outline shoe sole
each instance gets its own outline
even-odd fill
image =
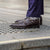
[[[34,25],[22,26],[19,27],[11,25],[9,26],[13,29],[23,29],[34,28],[40,28],[40,24],[36,24]]]

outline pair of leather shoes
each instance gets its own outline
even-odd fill
[[[40,28],[40,18],[33,17],[29,17],[22,20],[20,20],[14,21],[16,22],[9,26],[12,28],[15,29],[20,29],[33,28]]]

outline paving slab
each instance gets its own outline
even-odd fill
[[[0,50],[17,50],[21,49],[21,42],[20,44],[19,40],[12,40],[8,41],[0,41]]]
[[[10,27],[11,23],[7,22],[3,23],[5,22],[0,22],[0,41],[9,40],[15,39],[19,39],[30,38],[37,37],[50,36],[50,16],[49,18],[50,15],[47,16],[49,17],[45,17],[48,15],[44,15],[43,18],[43,25],[41,25],[39,29],[37,28],[24,29],[13,29]],[[10,38],[9,39],[9,37],[10,37]],[[4,38],[4,39],[3,40],[3,38]]]
[[[42,47],[41,48],[37,48],[27,49],[23,49],[26,50],[49,50],[49,47]]]

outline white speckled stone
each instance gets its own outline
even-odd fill
[[[29,48],[34,47],[32,48],[38,47],[36,48],[46,46],[50,46],[50,38],[46,39],[48,38],[44,39],[40,39],[42,38],[38,39],[34,39],[26,40],[21,40],[22,45],[23,43],[23,48]]]
[[[43,47],[42,48],[38,48],[26,49],[22,49],[25,50],[49,50],[48,47]]]
[[[0,42],[0,50],[16,50],[21,49],[21,44],[18,40],[16,41],[17,40],[13,41],[12,43],[12,41]]]

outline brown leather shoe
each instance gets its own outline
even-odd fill
[[[42,25],[42,16],[40,16],[40,25]],[[22,20],[16,20],[15,23],[17,23],[23,21],[23,19]],[[24,19],[25,21],[27,18]],[[28,18],[29,18],[29,17]]]
[[[18,22],[14,23],[11,25],[10,26],[11,28],[16,29],[21,29],[32,28],[32,27],[35,28],[39,28],[40,26],[39,18],[35,18],[34,16],[34,18],[30,17],[24,20],[22,20]]]

